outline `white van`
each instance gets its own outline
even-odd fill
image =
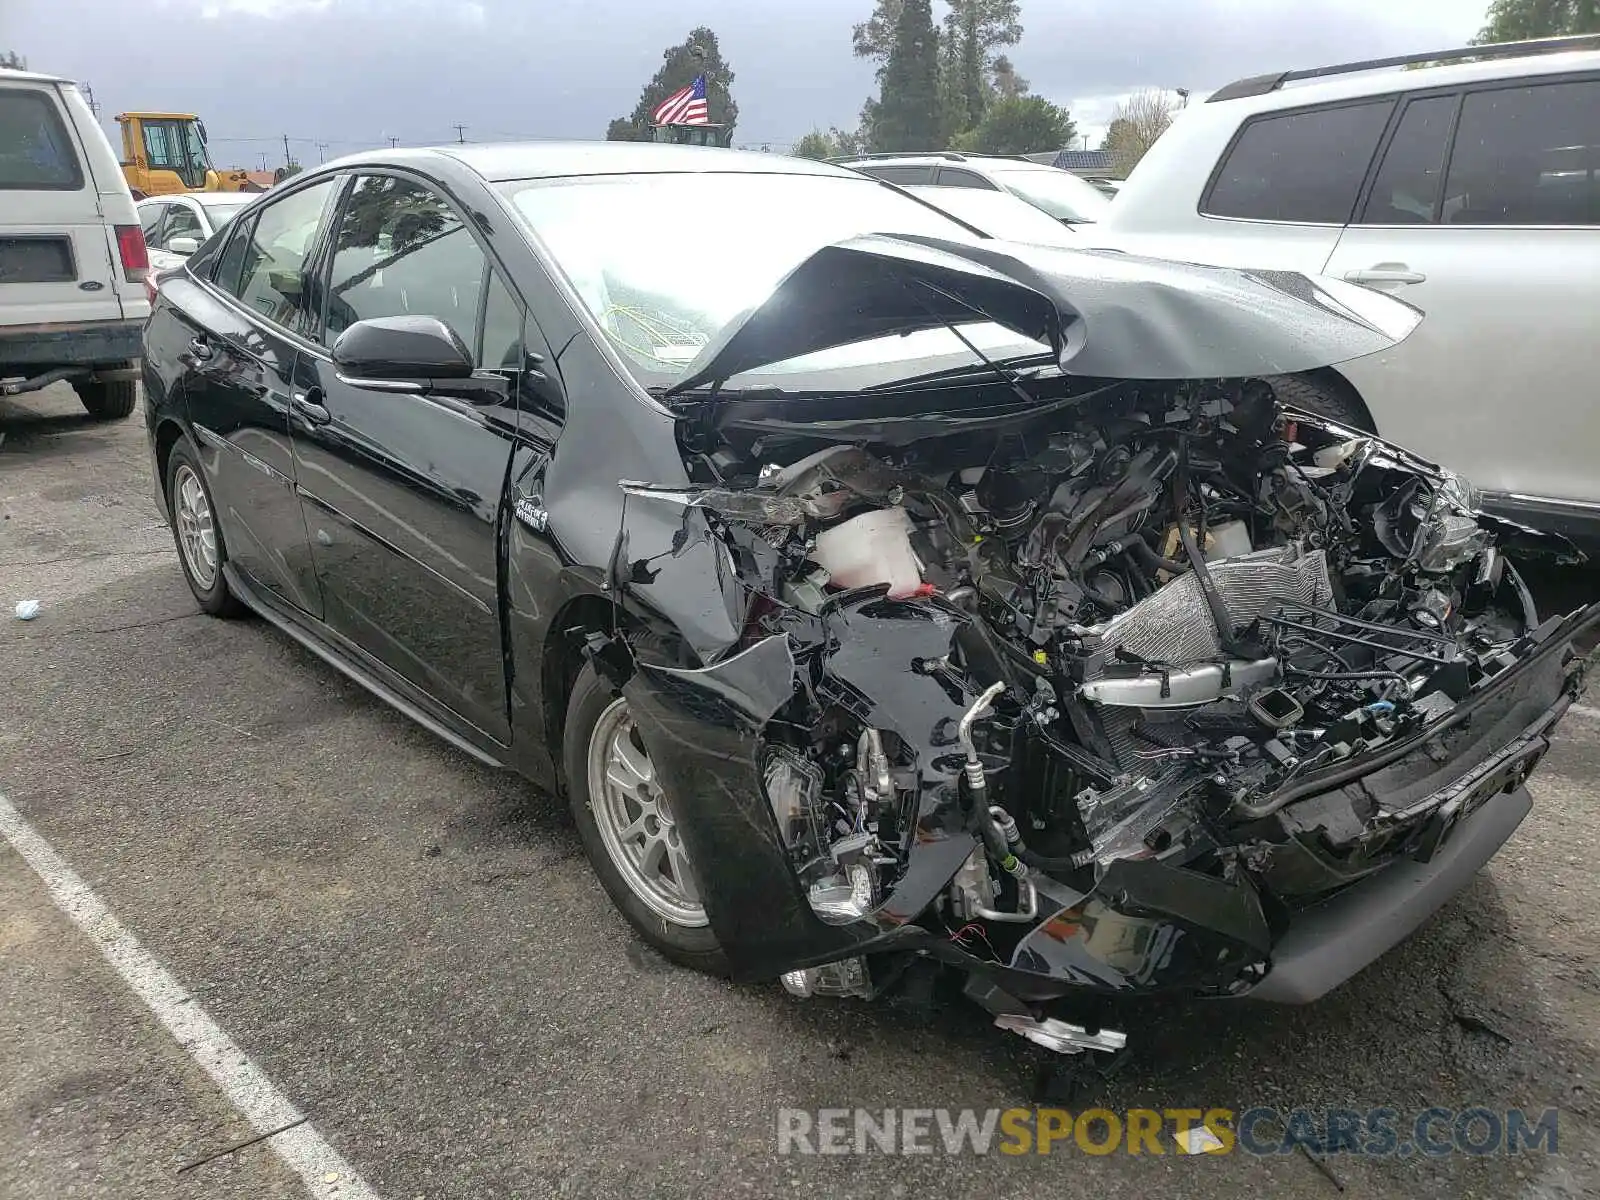
[[[69,380],[89,414],[100,419],[125,418],[135,405],[143,325],[151,310],[145,283],[149,269],[146,246],[131,194],[111,145],[76,87],[66,79],[0,68],[0,395],[14,395]]]

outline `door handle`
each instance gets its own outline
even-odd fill
[[[214,351],[204,334],[198,334],[189,342],[188,349],[191,356],[198,361],[207,361],[213,357]]]
[[[331,413],[320,402],[324,395],[320,388],[313,388],[307,393],[296,392],[291,395],[292,407],[311,425],[326,425],[332,420]]]
[[[1367,269],[1348,271],[1344,277],[1347,281],[1362,284],[1418,284],[1424,282],[1427,278],[1424,273],[1413,271],[1405,263],[1381,263]]]

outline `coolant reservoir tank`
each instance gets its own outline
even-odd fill
[[[811,558],[828,572],[834,585],[848,589],[883,584],[889,584],[889,594],[894,597],[910,596],[922,583],[921,570],[910,543],[911,521],[903,507],[891,507],[861,514],[818,534]]]

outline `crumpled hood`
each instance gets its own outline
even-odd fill
[[[1410,335],[1423,316],[1417,308],[1381,293],[1334,279],[1277,271],[1250,271],[1162,261],[1109,251],[1034,246],[991,240],[971,244],[914,236],[866,235],[821,248],[787,275],[763,302],[732,321],[697,356],[670,395],[819,350],[981,317],[1051,347],[1065,372],[1082,377],[1148,380],[1241,378],[1304,372],[1387,350]]]

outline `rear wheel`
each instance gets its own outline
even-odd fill
[[[73,382],[73,387],[84,407],[92,417],[98,420],[124,419],[132,413],[137,401],[137,380],[109,381],[82,380]],[[130,367],[131,363],[118,364],[119,368]]]
[[[698,879],[676,825],[672,803],[639,736],[626,700],[610,688],[590,664],[584,666],[573,688],[564,729],[564,760],[572,811],[590,861],[611,900],[643,938],[669,959],[693,969],[726,974],[727,964],[700,900]]]
[[[1326,417],[1338,423],[1362,432],[1376,433],[1372,420],[1360,404],[1348,395],[1314,378],[1306,376],[1275,376],[1268,380],[1279,403]]]
[[[203,611],[222,618],[242,615],[246,609],[229,588],[222,570],[228,559],[222,533],[215,519],[215,507],[200,465],[188,446],[181,442],[171,450],[167,468],[166,489],[170,517],[183,571],[190,588]]]

